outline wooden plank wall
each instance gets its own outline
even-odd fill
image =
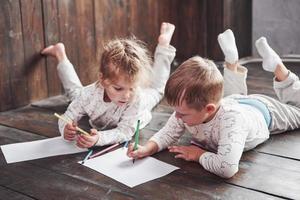
[[[37,100],[63,93],[56,71],[56,64],[54,59],[41,57],[39,53],[44,47],[61,41],[65,44],[67,53],[84,85],[88,84],[96,80],[99,62],[103,43],[113,38],[134,35],[147,43],[150,50],[154,50],[157,40],[160,24],[163,20],[176,24],[176,32],[171,43],[177,48],[177,59],[182,60],[197,54],[206,57],[219,60],[223,59],[220,49],[216,41],[217,34],[230,27],[239,33],[238,44],[244,45],[239,56],[247,56],[251,54],[251,46],[246,45],[251,39],[251,15],[251,1],[245,0],[125,0],[0,0],[0,107],[0,111],[16,108]]]

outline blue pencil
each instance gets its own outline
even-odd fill
[[[127,148],[128,146],[129,141],[126,141],[123,147],[123,148]]]
[[[88,153],[84,159],[81,164],[84,164],[86,160],[88,160],[89,157],[93,152],[92,148]]]

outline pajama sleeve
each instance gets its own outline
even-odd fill
[[[166,148],[170,145],[178,141],[179,139],[184,133],[185,128],[183,123],[182,120],[176,118],[175,116],[175,112],[174,112],[169,119],[164,127],[153,136],[149,140],[154,142],[158,145],[159,151],[160,151]]]
[[[73,121],[74,122],[78,122],[84,115],[88,115],[87,114],[84,108],[85,108],[84,101],[85,98],[81,95],[79,97],[72,101],[72,103],[68,106],[67,111],[63,114],[63,118],[64,117]],[[60,119],[59,120],[58,122],[59,130],[62,136],[64,133],[64,129],[67,123],[64,121]]]
[[[223,118],[220,123],[220,129],[218,145],[217,152],[215,153],[210,152],[206,152],[200,156],[199,161],[200,163],[206,170],[224,178],[230,178],[238,171],[239,163],[245,144],[247,136],[247,132],[243,126],[244,122],[242,116],[234,112],[226,114]]]
[[[141,123],[139,128],[143,128],[151,119],[151,114],[150,112],[146,112],[142,108],[142,103],[139,99],[127,107],[122,114],[122,115],[119,122],[118,121],[117,127],[112,129],[101,131],[98,132],[99,136],[99,139],[96,145],[101,146],[115,143],[120,142],[130,141],[135,132],[135,130],[137,126],[137,122],[139,119]]]

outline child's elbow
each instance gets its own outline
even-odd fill
[[[234,176],[238,171],[238,167],[231,167],[233,168],[229,168],[225,170],[224,170],[221,176],[224,178],[228,179]]]

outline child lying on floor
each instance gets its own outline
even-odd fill
[[[261,38],[256,41],[256,46],[263,59],[263,69],[274,73],[274,89],[280,101],[261,94],[255,94],[247,95],[247,88],[246,83],[247,69],[238,64],[238,54],[232,30],[228,30],[218,36],[218,41],[225,56],[224,79],[213,62],[198,56],[193,57],[182,63],[170,77],[165,87],[165,96],[169,104],[174,107],[175,112],[171,116],[165,126],[158,132],[143,146],[139,146],[137,150],[133,150],[133,145],[129,145],[127,156],[134,158],[139,158],[151,155],[166,148],[171,152],[176,154],[175,158],[198,162],[208,171],[225,178],[229,178],[238,172],[239,162],[243,152],[254,148],[268,139],[270,134],[280,133],[300,127],[300,82],[298,77],[286,68],[279,57],[270,47],[265,38]],[[178,141],[185,131],[189,131],[194,139],[200,146],[169,146]]]
[[[99,80],[93,84],[83,87],[75,71],[66,54],[64,45],[61,43],[47,47],[40,53],[54,57],[58,60],[57,72],[67,95],[72,101],[63,117],[72,120],[74,123],[67,123],[59,119],[59,129],[65,140],[76,141],[78,146],[84,148],[88,148],[97,145],[101,146],[130,140],[135,130],[137,121],[140,120],[142,129],[151,119],[151,110],[161,99],[163,95],[165,84],[169,76],[171,63],[175,56],[175,48],[169,44],[171,40],[175,27],[172,23],[162,23],[160,36],[158,38],[158,45],[155,51],[153,69],[151,66],[151,61],[147,51],[143,44],[139,41],[135,39],[118,39],[110,41],[104,46],[104,50],[102,55],[99,73]],[[89,121],[92,127],[90,135],[78,135],[76,129],[76,123],[86,114],[90,119]],[[151,74],[152,70],[154,75],[149,86],[144,84]]]

